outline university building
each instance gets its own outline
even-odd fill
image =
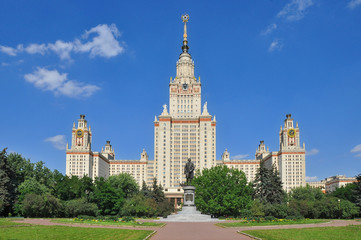
[[[116,160],[114,150],[108,140],[100,152],[93,152],[91,146],[92,134],[84,115],[80,115],[77,124],[73,123],[71,148],[67,144],[66,153],[66,174],[69,176],[73,175],[81,177],[87,175],[92,178],[101,177],[107,177],[121,173],[130,173],[141,187],[143,180],[150,186],[154,177],[164,186],[166,197],[181,200],[183,192],[181,184],[185,182],[184,166],[188,158],[191,158],[196,168],[200,170],[218,165],[223,165],[236,168],[245,172],[248,181],[253,181],[260,162],[264,161],[267,167],[275,166],[280,174],[285,190],[289,191],[292,187],[305,186],[305,146],[300,144],[300,130],[291,117],[291,113],[287,115],[283,126],[281,126],[279,134],[280,147],[277,152],[270,152],[262,140],[257,149],[253,160],[231,160],[229,151],[225,150],[220,160],[216,160],[216,118],[209,113],[207,103],[202,104],[201,93],[202,86],[200,77],[196,78],[194,72],[194,62],[189,52],[187,29],[188,15],[183,15],[184,33],[183,38],[182,51],[176,64],[176,77],[170,78],[169,87],[169,105],[164,105],[162,113],[154,119],[154,160],[150,160],[145,150],[141,154],[140,159],[134,160]]]

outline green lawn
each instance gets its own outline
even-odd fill
[[[22,220],[22,218],[18,219],[12,219],[4,218],[0,218],[0,227],[14,226],[19,225],[25,225],[22,223],[13,222],[12,220]]]
[[[258,222],[242,221],[232,222],[218,223],[215,225],[222,227],[239,227],[258,226],[278,225],[283,225],[302,224],[307,224],[322,223],[327,222],[330,220],[316,219],[303,219],[305,220],[286,221],[279,221],[271,222],[273,221]]]
[[[21,240],[25,239],[34,240],[47,239],[45,240],[54,239],[68,240],[72,239],[77,240],[99,239],[103,240],[108,239],[136,240],[141,240],[145,238],[153,232],[148,230],[137,230],[117,229],[95,228],[72,227],[62,226],[47,226],[31,225],[33,226],[6,227],[2,227],[0,231],[0,239],[17,239]]]
[[[308,240],[312,239],[323,240],[335,239],[340,240],[361,240],[361,225],[351,225],[344,227],[327,227],[295,229],[289,229],[267,230],[252,230],[242,231],[253,236],[260,238],[264,240]]]
[[[135,222],[121,222],[103,221],[105,222],[99,221],[88,220],[80,221],[74,221],[74,219],[54,219],[53,222],[66,223],[71,224],[76,223],[85,224],[104,225],[126,226],[141,227],[151,227],[155,226],[156,227],[160,227],[165,225],[164,223],[148,222],[139,222],[141,221]]]

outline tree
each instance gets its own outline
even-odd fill
[[[157,179],[155,178],[154,177],[153,182],[151,194],[151,196],[157,203],[162,202],[165,200],[165,196],[163,190],[163,186],[162,188],[161,184],[157,185]]]
[[[244,173],[234,168],[229,169],[227,166],[217,166],[209,169],[203,169],[202,173],[198,172],[192,182],[196,189],[195,202],[197,209],[204,213],[219,216],[240,216],[242,210],[251,208],[251,202],[252,188],[247,183],[246,177]]]
[[[3,206],[0,215],[5,216],[12,212],[16,197],[16,188],[15,184],[16,180],[16,176],[13,170],[8,163],[7,155],[6,152],[6,148],[0,152],[0,202],[1,200]]]
[[[253,183],[254,187],[254,198],[259,199],[261,202],[275,204],[273,203],[281,204],[284,200],[286,195],[282,187],[282,182],[279,176],[279,173],[274,165],[271,169],[265,168],[263,160],[258,169]]]
[[[290,196],[290,200],[294,199],[295,200],[305,200],[310,201],[321,200],[325,198],[325,195],[320,188],[314,188],[307,184],[305,187],[300,186],[292,189],[289,195]]]
[[[34,163],[30,163],[30,159],[26,159],[21,156],[20,154],[16,153],[10,153],[8,156],[8,162],[9,166],[13,169],[16,175],[16,183],[15,181],[16,186],[18,186],[22,183],[28,178],[34,177]]]
[[[109,182],[103,179],[105,178],[101,177],[95,180],[95,186],[94,193],[92,196],[92,201],[97,204],[99,210],[102,215],[116,215],[120,213],[122,205],[123,205],[124,199],[125,194],[123,193],[121,189],[114,189]]]
[[[108,179],[109,182],[112,187],[117,190],[119,189],[125,194],[125,198],[128,198],[135,194],[139,192],[139,187],[136,181],[130,174],[126,173],[121,173],[121,174],[110,176]]]
[[[355,202],[357,206],[361,208],[361,174],[360,174],[356,176],[357,182],[355,183],[356,185],[353,191],[353,192],[355,198]]]
[[[144,197],[149,198],[151,197],[151,192],[150,188],[149,188],[144,180],[143,179],[142,187],[140,193],[143,194]]]
[[[137,194],[133,196],[133,197],[126,200],[122,209],[122,216],[148,217],[152,217],[156,215],[157,213],[158,207],[157,209],[157,204],[154,199],[144,197],[144,195],[142,194]]]
[[[357,184],[355,183],[351,183],[336,189],[336,190],[330,193],[329,195],[340,199],[347,200],[354,203],[356,202],[356,200],[354,192],[357,186]]]
[[[63,207],[61,203],[60,204],[60,200],[49,194],[40,195],[31,193],[26,195],[23,201],[22,210],[22,214],[26,217],[62,217],[63,215]]]
[[[76,217],[80,215],[96,216],[96,215],[98,211],[97,205],[94,203],[90,203],[84,198],[80,199],[76,199],[65,202],[65,212],[67,217]]]

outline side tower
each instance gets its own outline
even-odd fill
[[[91,143],[92,135],[90,125],[88,129],[87,121],[85,119],[85,115],[80,115],[80,119],[78,119],[77,129],[75,123],[73,123],[72,134],[72,143],[70,149],[67,143],[66,152],[66,175],[70,176],[74,175],[80,177],[86,175],[92,178],[93,158],[93,154],[91,150]]]
[[[280,142],[280,149],[278,155],[278,169],[283,183],[283,187],[288,193],[292,188],[306,185],[305,176],[305,144],[300,145],[300,131],[297,122],[294,126],[294,121],[291,117],[291,114],[287,114],[284,122],[284,126],[280,128],[279,136]]]
[[[207,103],[205,103],[202,112],[201,103],[201,85],[200,78],[197,79],[194,74],[194,63],[191,56],[188,52],[189,49],[187,36],[187,23],[189,19],[189,15],[183,15],[182,20],[184,24],[184,29],[182,51],[177,62],[176,69],[176,78],[170,79],[169,88],[169,113],[166,105],[164,105],[162,114],[155,118],[154,125],[154,175],[165,188],[178,188],[185,180],[183,169],[188,158],[191,158],[197,169],[201,170],[205,168],[209,168],[216,165],[216,121],[208,112]]]

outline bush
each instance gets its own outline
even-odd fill
[[[23,199],[22,209],[22,213],[24,217],[62,217],[64,214],[64,210],[62,205],[60,202],[60,200],[49,194],[44,195],[30,194],[26,194],[24,200]]]
[[[154,199],[146,198],[141,194],[138,194],[127,200],[126,201],[123,206],[121,213],[122,216],[131,216],[142,217],[140,216],[152,217],[156,215],[157,213],[157,204]]]
[[[65,202],[65,208],[66,216],[69,217],[75,217],[80,215],[95,216],[97,216],[96,215],[98,211],[97,205],[94,203],[89,203],[84,199],[76,199],[72,200]]]
[[[4,209],[4,204],[3,200],[0,199],[0,212],[1,214]]]
[[[122,216],[122,221],[127,222],[134,222],[135,220],[135,218],[130,216],[124,216],[123,218]]]
[[[268,204],[270,203],[263,205],[263,210],[265,214],[265,216],[273,216],[273,217],[282,219],[286,217],[288,214],[288,208],[286,204]]]

